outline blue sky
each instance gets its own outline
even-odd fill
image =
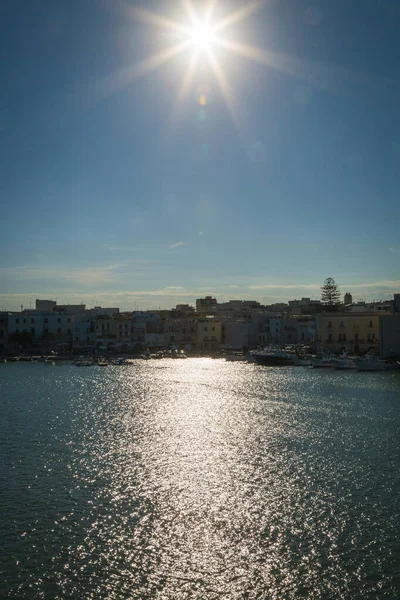
[[[57,298],[59,302],[118,305],[122,308],[168,307],[210,293],[220,298],[254,298],[267,303],[303,296],[319,297],[319,288],[325,277],[334,276],[342,291],[351,291],[356,298],[389,297],[400,290],[400,138],[398,57],[400,53],[400,4],[392,0],[268,0],[220,33],[232,46],[212,46],[217,73],[223,74],[223,88],[206,53],[201,53],[185,94],[178,95],[193,55],[192,46],[150,72],[142,73],[150,57],[168,51],[182,39],[172,31],[143,19],[143,8],[188,25],[190,21],[181,2],[110,0],[4,0],[0,5],[1,90],[0,105],[0,309],[14,309],[39,297]],[[239,0],[216,2],[214,24],[244,6]],[[233,51],[232,42],[244,55]]]

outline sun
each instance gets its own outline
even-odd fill
[[[208,23],[201,23],[194,25],[189,34],[189,38],[191,43],[196,50],[200,51],[204,51],[211,50],[216,41],[215,28]]]

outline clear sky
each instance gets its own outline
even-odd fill
[[[0,9],[1,94],[0,99],[0,310],[27,307],[37,297],[57,298],[60,303],[81,301],[124,308],[168,307],[210,293],[221,299],[252,298],[269,303],[302,296],[319,297],[319,287],[329,275],[356,298],[386,298],[400,290],[400,83],[398,62],[400,54],[400,3],[395,0],[267,0],[256,5],[240,0],[216,1],[210,25],[226,24],[203,41],[193,29],[188,2],[160,0],[1,0]],[[189,31],[173,28],[171,21],[181,22]],[[155,19],[142,9],[164,16]],[[187,47],[174,55],[178,45]]]

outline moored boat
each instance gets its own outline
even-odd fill
[[[270,350],[266,349],[266,350],[258,352],[253,352],[252,355],[257,363],[266,366],[285,366],[294,365],[294,356],[280,349],[272,349]]]
[[[357,358],[355,362],[358,371],[377,371],[396,370],[400,368],[397,363],[391,363],[377,357],[367,357],[363,358]]]
[[[312,365],[311,358],[312,357],[302,356],[295,356],[293,359],[295,365],[298,366],[310,366]]]
[[[315,368],[333,368],[333,362],[331,356],[318,355],[311,358],[311,365]]]
[[[352,370],[356,369],[356,367],[355,358],[342,356],[344,357],[336,358],[332,359],[332,362],[335,369],[342,370]]]

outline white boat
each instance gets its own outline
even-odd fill
[[[332,359],[333,365],[335,369],[344,370],[352,370],[356,369],[356,366],[355,359],[350,357],[342,357],[338,358]]]
[[[358,371],[378,371],[395,370],[400,367],[395,363],[389,363],[384,360],[377,357],[366,357],[364,358],[357,358],[355,362],[356,363],[356,367]]]
[[[302,356],[298,356],[293,358],[294,364],[297,366],[311,366],[312,364],[312,362],[311,357]]]
[[[320,356],[315,356],[311,358],[311,364],[313,368],[333,368],[333,362],[331,357],[329,356],[322,356],[318,355]]]

